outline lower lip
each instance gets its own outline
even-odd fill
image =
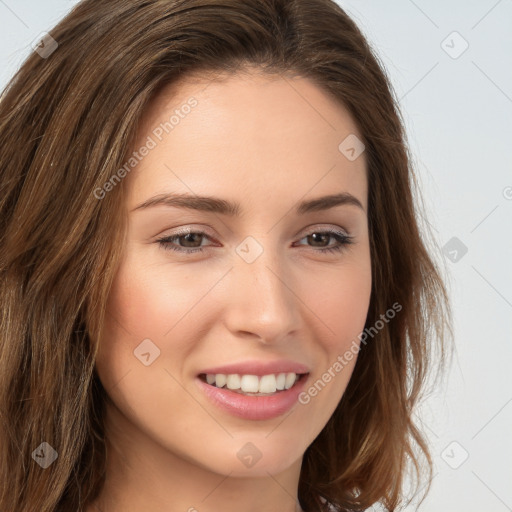
[[[225,388],[218,388],[204,382],[197,376],[196,381],[201,389],[214,404],[223,410],[233,415],[244,419],[253,420],[268,420],[279,416],[289,411],[298,400],[298,397],[304,388],[306,380],[309,375],[305,375],[290,388],[279,392],[271,396],[250,396],[237,393]]]

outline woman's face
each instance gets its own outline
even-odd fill
[[[97,371],[114,405],[108,412],[111,438],[130,440],[131,450],[123,456],[147,457],[154,448],[161,461],[184,461],[216,473],[239,476],[275,474],[293,466],[299,469],[303,453],[324,427],[344,393],[356,361],[359,336],[364,327],[371,294],[371,274],[367,211],[366,159],[355,137],[362,138],[349,113],[308,79],[255,75],[234,75],[223,81],[188,81],[162,91],[146,112],[134,150],[138,152],[126,166],[126,211],[129,220],[123,258],[113,283],[97,361]],[[355,200],[310,202],[323,197],[343,194]],[[261,397],[235,388],[240,387],[269,393]],[[351,244],[342,244],[345,236],[351,237]]]

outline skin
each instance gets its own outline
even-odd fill
[[[107,406],[107,478],[103,492],[87,512],[235,511],[266,512],[300,510],[296,499],[303,453],[326,424],[343,395],[356,361],[356,356],[306,405],[295,403],[291,412],[270,420],[246,420],[231,415],[211,404],[196,385],[195,377],[203,368],[251,359],[270,361],[287,358],[310,366],[309,384],[314,383],[353,343],[364,328],[371,294],[371,267],[367,215],[367,183],[365,154],[350,162],[337,147],[350,134],[362,135],[347,110],[307,79],[264,75],[255,71],[226,76],[221,80],[188,79],[163,89],[145,112],[136,149],[142,146],[154,129],[192,96],[199,102],[125,178],[128,225],[124,254],[112,288],[96,368],[112,403]],[[132,211],[147,199],[162,193],[209,195],[241,203],[240,218],[161,205]],[[361,201],[363,208],[347,205],[299,216],[293,210],[299,201],[347,191]],[[174,239],[174,246],[194,248],[202,246],[205,251],[187,255],[162,248],[156,240],[187,226],[208,233],[203,237]],[[353,243],[334,253],[321,253],[318,249],[339,244],[333,236],[315,240],[307,236],[332,227],[353,236]],[[148,337],[160,349],[160,356],[147,367],[133,354],[138,345]],[[264,252],[250,265],[235,250],[248,235],[258,241]],[[261,452],[261,459],[250,468],[241,463],[236,453],[249,441]]]

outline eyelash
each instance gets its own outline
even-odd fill
[[[205,248],[194,248],[192,249],[180,248],[172,243],[175,240],[188,235],[202,235],[210,239],[207,233],[200,231],[186,231],[167,237],[160,238],[156,242],[165,250],[170,250],[182,253],[189,254],[203,252]],[[348,245],[353,244],[353,236],[350,236],[338,231],[330,230],[326,230],[324,231],[314,231],[305,235],[302,239],[315,234],[329,235],[337,240],[338,244],[334,246],[316,249],[317,252],[324,253],[332,253],[339,252],[345,249]]]

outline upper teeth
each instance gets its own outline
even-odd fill
[[[277,374],[272,374],[264,375],[260,377],[255,375],[223,374],[206,374],[207,383],[220,388],[226,385],[227,389],[235,390],[240,389],[244,392],[274,393],[277,390],[290,389],[296,381],[299,376],[295,373],[281,373]]]

